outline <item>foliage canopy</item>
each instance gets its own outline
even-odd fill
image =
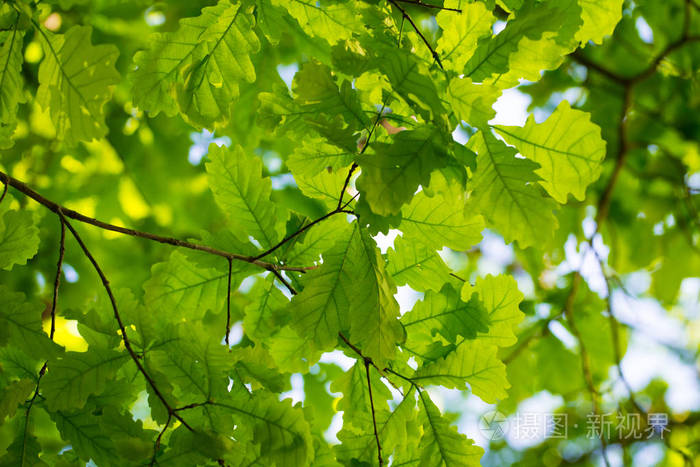
[[[684,310],[682,284],[700,271],[700,220],[697,207],[700,171],[700,6],[693,0],[385,0],[262,0],[178,2],[55,0],[6,0],[0,7],[0,336],[0,465],[278,465],[489,465],[610,462],[609,450],[628,463],[642,447],[655,442],[669,465],[690,464],[698,453],[700,410],[679,413],[666,405],[663,381],[632,389],[621,364],[634,330],[616,317],[615,293],[631,293],[664,306],[671,317],[697,331],[673,349],[694,366],[698,360],[697,316]],[[442,397],[454,388],[511,415],[521,402],[545,391],[563,398],[557,412],[568,416],[569,440],[546,440],[523,450],[493,439],[487,452],[459,430]],[[609,416],[668,412],[670,435],[648,440],[613,433],[586,440],[586,415]],[[518,91],[530,97],[530,116],[522,125],[503,124],[496,116],[497,101]],[[503,264],[488,267],[489,247],[496,240],[511,252]],[[647,288],[629,292],[630,277],[647,277]],[[291,403],[292,381],[297,392],[304,402]]]

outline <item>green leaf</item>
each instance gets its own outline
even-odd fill
[[[477,168],[474,174],[472,189],[473,193],[470,204],[481,212],[485,219],[501,234],[508,243],[517,240],[521,248],[544,243],[551,239],[558,225],[553,213],[556,205],[551,199],[544,197],[540,189],[532,185],[541,179],[533,173],[539,165],[525,159],[515,158],[516,151],[498,140],[489,131],[482,131],[470,138],[468,148],[478,153]],[[549,228],[543,229],[544,224]]]
[[[444,112],[444,108],[437,91],[435,83],[429,76],[428,72],[416,56],[409,51],[402,49],[395,49],[383,48],[378,51],[378,59],[380,69],[388,79],[393,89],[397,93],[427,122],[435,118]]]
[[[474,445],[472,441],[452,427],[432,401],[426,391],[419,391],[420,404],[424,407],[420,414],[424,432],[419,444],[420,458],[419,465],[431,467],[473,466],[479,467],[483,449]]]
[[[399,316],[399,306],[394,297],[396,288],[385,269],[384,260],[379,251],[373,238],[369,236],[368,232],[358,227],[359,233],[360,252],[352,251],[354,262],[354,281],[355,289],[350,311],[350,339],[356,342],[363,350],[364,355],[371,358],[380,367],[385,367],[396,352],[396,345],[404,340],[404,332],[398,320]]]
[[[477,293],[488,315],[489,325],[488,333],[479,334],[479,339],[486,339],[499,347],[507,347],[516,343],[516,337],[514,333],[514,327],[524,318],[524,314],[520,311],[519,305],[523,298],[523,294],[519,291],[517,283],[513,277],[505,275],[494,276],[488,275],[478,279],[474,288],[466,282],[461,292],[462,300],[470,299],[473,293]]]
[[[287,161],[287,164],[296,178],[298,176],[314,176],[324,171],[331,170],[329,171],[336,172],[352,163],[355,153],[326,142],[319,138],[305,138],[300,146],[292,153]]]
[[[113,45],[91,46],[91,27],[73,26],[64,34],[55,34],[43,29],[39,29],[45,58],[41,63],[38,77],[40,85],[37,92],[36,99],[43,109],[49,112],[59,139],[64,139],[67,144],[72,146],[81,141],[89,141],[104,136],[107,132],[105,121],[104,105],[112,96],[111,86],[120,83],[120,76],[114,66],[119,53],[118,49]]]
[[[308,35],[323,38],[331,44],[351,38],[353,33],[359,33],[363,31],[364,25],[356,10],[357,6],[352,2],[338,2],[330,0],[324,0],[313,2],[308,2],[304,0],[273,0],[272,4],[284,7],[292,17],[296,19],[301,27]]]
[[[289,249],[279,256],[285,258],[285,263],[293,265],[313,265],[319,262],[319,257],[333,246],[344,234],[348,225],[347,219],[342,214],[328,218],[322,222],[315,225],[305,232],[301,240],[289,242]]]
[[[584,43],[591,41],[597,44],[602,44],[604,37],[613,33],[615,27],[622,17],[623,0],[577,0],[582,10],[583,25],[576,33],[576,40]]]
[[[442,30],[442,34],[438,40],[436,50],[446,68],[461,74],[466,64],[476,49],[478,40],[486,36],[491,36],[492,26],[496,19],[482,2],[465,3],[457,0],[446,0],[444,6],[448,8],[461,8],[461,13],[450,11],[441,11],[436,15],[437,22]]]
[[[343,411],[343,426],[350,429],[371,430],[373,425],[366,369],[363,361],[359,358],[352,367],[331,384],[331,392],[341,392],[344,396],[337,402],[337,410]],[[379,415],[382,420],[389,414],[387,402],[392,396],[388,389],[382,382],[378,373],[373,368],[370,372],[370,382],[372,386],[372,393],[375,415]]]
[[[60,410],[81,409],[87,401],[90,395],[102,393],[110,381],[115,377],[117,370],[129,360],[128,353],[101,349],[91,348],[89,352],[67,352],[57,359],[51,360],[49,370],[41,385],[49,409],[53,411]]]
[[[212,144],[209,148],[209,161],[206,165],[210,187],[217,203],[230,221],[231,231],[240,241],[246,242],[251,235],[266,249],[276,244],[283,234],[283,216],[278,216],[277,207],[270,199],[271,185],[269,178],[262,178],[262,161],[256,156],[248,156],[239,145],[232,150]]]
[[[359,157],[358,162],[362,170],[357,182],[358,189],[368,202],[373,212],[382,215],[397,214],[405,203],[409,202],[420,185],[430,184],[430,175],[433,170],[446,165],[447,156],[441,144],[439,133],[435,127],[424,126],[415,130],[399,132],[394,138],[392,143],[373,143],[375,154],[367,154]]]
[[[32,393],[36,386],[35,382],[29,379],[23,378],[9,383],[2,388],[2,393],[0,396],[0,426],[4,423],[6,417],[13,417],[19,405],[31,397]]]
[[[167,313],[168,319],[174,322],[178,319],[200,319],[209,309],[215,313],[221,313],[225,306],[228,287],[228,274],[215,269],[205,269],[199,268],[189,262],[181,252],[174,251],[167,262],[155,264],[152,269],[151,277],[144,285],[146,307],[159,313]]]
[[[168,378],[169,382],[176,386],[175,395],[182,400],[188,400],[194,398],[201,400],[208,400],[215,396],[226,392],[226,388],[228,384],[228,374],[232,368],[233,362],[225,346],[221,344],[221,338],[217,336],[212,336],[200,325],[187,324],[178,326],[172,339],[165,345],[149,353],[153,365]]]
[[[508,127],[498,125],[494,127],[505,139],[508,143],[512,144],[526,157],[542,166],[534,172],[543,179],[540,183],[554,199],[560,203],[566,203],[569,192],[577,199],[583,200],[587,186],[599,177],[601,170],[601,163],[606,153],[606,143],[601,137],[600,128],[590,121],[590,115],[583,111],[572,109],[567,101],[563,100],[552,115],[543,123],[537,124],[531,115],[524,127]]]
[[[394,241],[394,248],[388,250],[388,260],[387,271],[398,285],[408,285],[415,290],[424,292],[428,290],[439,291],[448,279],[450,271],[436,251],[427,247],[423,243],[405,241],[402,237],[397,237]]]
[[[37,360],[44,360],[57,355],[61,352],[62,348],[50,340],[47,334],[42,329],[42,312],[45,308],[42,304],[26,301],[24,294],[13,292],[4,285],[0,285],[0,301],[3,305],[0,309],[0,345],[4,346],[8,344],[22,350],[29,356]]]
[[[482,217],[469,212],[465,215],[464,199],[447,196],[437,193],[433,196],[428,196],[424,190],[414,196],[413,201],[402,209],[402,218],[401,227],[406,241],[416,241],[422,243],[430,248],[437,249],[446,246],[458,251],[464,251],[480,241],[484,226]]]
[[[343,191],[344,184],[347,174],[342,171],[333,171],[329,172],[325,170],[313,176],[295,175],[295,179],[297,185],[304,195],[321,201],[329,210],[333,210],[337,207],[340,195]]]
[[[245,309],[245,316],[243,324],[247,336],[256,342],[262,343],[269,337],[275,333],[287,321],[286,308],[289,301],[280,290],[274,282],[274,276],[271,275],[264,280],[258,280],[255,285],[250,294],[251,303]]]
[[[99,465],[111,466],[119,464],[119,454],[113,442],[111,431],[105,431],[101,423],[101,418],[86,410],[72,412],[56,411],[50,414],[63,439],[69,442],[72,448],[83,461],[92,460]]]
[[[495,117],[496,113],[492,106],[499,97],[501,92],[497,87],[487,84],[475,84],[468,78],[462,79],[453,79],[448,88],[448,100],[457,117],[461,120],[465,121],[472,126],[482,128],[487,126],[489,120]]]
[[[459,293],[448,282],[440,292],[427,291],[422,301],[417,302],[413,309],[401,317],[401,321],[407,334],[405,348],[414,355],[425,356],[435,349],[437,344],[441,341],[445,344],[456,344],[459,336],[468,339],[474,339],[478,333],[486,333],[489,329],[489,320],[486,310],[475,295],[467,302],[461,300]]]
[[[277,465],[307,465],[313,456],[311,436],[309,426],[299,408],[292,407],[289,400],[279,401],[271,395],[260,391],[251,394],[239,386],[237,390],[235,387],[230,399],[213,404],[230,412],[239,425],[252,426],[254,434],[254,442],[261,446],[263,459],[260,463],[273,462]]]
[[[337,435],[342,444],[335,447],[338,458],[345,461],[356,460],[376,464],[377,456],[377,448],[374,432],[366,374],[363,362],[358,361],[350,370],[334,382],[332,390],[342,392],[344,397],[338,401],[338,409],[343,410],[343,428]],[[391,397],[375,370],[371,370],[370,377],[377,429],[382,448],[382,457],[386,459],[393,454],[417,443],[418,432],[415,395],[412,386],[397,407],[392,411],[387,410],[387,399]]]
[[[23,210],[11,210],[7,209],[10,203],[7,199],[4,206],[0,206],[0,269],[11,270],[14,265],[23,265],[37,253],[39,245],[39,230],[35,225],[33,212]]]
[[[473,393],[488,403],[494,403],[499,399],[507,398],[507,390],[510,386],[506,378],[505,366],[497,356],[498,347],[490,342],[478,338],[475,340],[465,340],[443,358],[432,362],[419,368],[411,379],[420,385],[441,385],[448,388],[466,389],[468,383]]]
[[[218,5],[203,9],[200,16],[181,20],[177,32],[152,35],[150,49],[136,54],[134,58],[137,68],[131,75],[135,104],[153,116],[162,111],[171,116],[179,109],[183,116],[195,125],[210,127],[213,123],[228,121],[232,102],[239,97],[239,81],[253,82],[257,77],[249,55],[255,53],[260,49],[260,42],[252,29],[254,22],[251,12],[241,5],[233,5],[227,1],[222,1]]]
[[[323,113],[333,117],[340,114],[346,123],[356,130],[370,127],[370,120],[364,112],[356,92],[349,81],[344,80],[339,88],[336,83],[328,66],[312,61],[304,64],[294,77],[292,89],[296,97],[295,101],[300,105],[304,113],[313,114]]]
[[[21,71],[23,60],[22,51],[24,31],[17,30],[20,16],[18,12],[15,23],[11,31],[0,32],[0,124],[5,125],[15,125],[17,109],[18,104],[26,101],[23,90],[24,85],[21,75]]]
[[[7,452],[4,456],[0,457],[0,465],[5,466],[30,466],[34,467],[47,465],[39,456],[42,452],[42,448],[36,437],[22,429],[21,428],[18,435],[15,439],[7,448]]]
[[[304,279],[305,289],[293,298],[290,304],[291,325],[302,339],[320,351],[329,350],[336,346],[339,332],[350,329],[350,337],[362,345],[366,354],[380,364],[393,354],[396,343],[401,341],[403,336],[398,320],[398,305],[393,297],[396,288],[388,281],[383,262],[372,239],[354,222],[347,236],[336,243],[333,248],[324,254],[324,261],[321,267],[308,273]]]
[[[540,77],[535,75],[543,68],[551,67],[553,58],[561,62],[561,56],[576,47],[572,40],[580,22],[579,9],[574,0],[567,0],[559,2],[527,3],[497,36],[482,39],[474,53],[466,64],[463,71],[465,76],[476,82],[481,82],[492,77],[499,87],[506,88],[515,85],[520,77],[535,80]],[[515,64],[518,69],[518,73],[508,75],[506,79],[501,79],[501,75],[506,75],[517,60],[518,54],[529,57],[530,62],[522,60]],[[560,57],[551,57],[558,52]],[[549,53],[541,53],[547,48]],[[523,76],[523,71],[528,76]]]

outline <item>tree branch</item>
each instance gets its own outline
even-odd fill
[[[230,345],[229,339],[230,331],[230,321],[231,315],[230,311],[231,299],[231,292],[232,270],[232,261],[229,257],[227,260],[228,264],[228,270],[227,293],[227,309],[226,318],[225,339],[225,343],[228,348]]]
[[[189,431],[194,431],[192,427],[174,411],[151,377],[147,372],[141,363],[137,354],[133,349],[118,309],[118,307],[109,282],[101,268],[78,233],[73,227],[68,220],[63,217],[63,221],[81,248],[83,252],[90,262],[100,278],[111,303],[115,319],[121,332],[122,340],[127,351],[140,372],[152,388],[155,394],[168,411],[168,414],[173,416],[185,426]],[[59,209],[57,213],[59,216],[63,216],[63,212]]]
[[[8,191],[9,184],[8,181],[8,176],[0,171],[0,176],[3,180],[4,185],[2,194],[0,196],[0,204],[3,201]]]
[[[401,0],[387,0],[389,3],[399,10],[404,18],[409,21],[415,32],[417,33],[432,55],[439,67],[444,70],[444,68],[440,59],[439,55],[432,46],[427,39],[419,29],[413,20],[408,14],[403,7],[402,7],[396,2]]]
[[[172,419],[172,414],[169,413],[167,420],[164,426],[158,435],[154,444],[154,452],[150,464],[151,467],[156,463],[156,457],[159,450],[162,438],[165,432],[168,428]]]
[[[61,226],[59,246],[59,257],[57,263],[57,269],[54,284],[51,309],[51,318],[50,337],[52,341],[55,333],[55,316],[58,294],[60,283],[60,279],[65,252],[65,237],[66,225],[63,216],[59,213],[60,226]]]
[[[379,369],[370,357],[364,356],[360,349],[354,345],[346,338],[342,332],[339,332],[338,335],[348,346],[360,356],[363,361],[365,367],[367,380],[371,411],[373,423],[374,435],[378,451],[378,461],[380,467],[383,465],[383,459],[381,453],[382,450],[377,428],[375,411],[372,392],[369,366],[374,366],[379,372]]]
[[[378,452],[378,461],[380,467],[383,465],[383,460],[382,456],[381,451],[382,450],[377,428],[376,417],[374,405],[373,398],[370,375],[370,362],[365,359],[364,364],[365,366],[368,389],[373,425],[374,435]]]
[[[61,223],[61,227],[59,245],[59,257],[57,263],[57,268],[53,290],[51,308],[51,324],[49,337],[53,342],[55,333],[55,313],[57,306],[57,302],[65,250],[65,223],[63,218],[59,213],[59,218]],[[24,439],[26,439],[30,417],[30,413],[34,403],[39,393],[40,383],[47,370],[48,365],[48,361],[45,361],[39,372],[34,392],[28,403],[26,410],[25,416]],[[5,183],[5,188],[0,199],[0,203],[7,192],[8,183]]]
[[[337,208],[324,215],[299,229],[295,232],[289,235],[272,247],[260,254],[254,257],[252,261],[256,261],[270,254],[278,249],[286,243],[320,222],[343,211],[339,208]],[[298,270],[296,269],[291,269],[283,267],[278,267],[277,270]],[[306,270],[315,268],[315,267],[304,268]]]
[[[411,4],[430,9],[435,9],[447,11],[462,13],[462,9],[444,7],[444,6],[428,4],[424,3],[420,0],[397,0],[398,2],[407,4]]]
[[[135,237],[143,238],[169,245],[195,250],[230,259],[249,263],[269,271],[284,270],[302,272],[315,269],[316,266],[303,267],[280,265],[261,261],[256,257],[227,252],[203,245],[168,237],[118,226],[97,220],[60,205],[44,197],[29,187],[24,183],[0,171],[0,177],[6,183],[55,213],[61,211],[64,217],[72,219],[104,229]]]

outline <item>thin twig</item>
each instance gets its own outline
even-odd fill
[[[154,446],[154,452],[150,464],[151,467],[155,464],[157,454],[159,450],[162,438],[170,423],[172,419],[172,414],[169,413],[167,420],[164,426],[157,437]]]
[[[24,183],[0,171],[0,178],[14,188],[56,213],[60,210],[66,218],[72,219],[104,229],[135,237],[143,238],[165,244],[209,253],[213,255],[249,263],[269,271],[276,270],[284,270],[302,272],[314,269],[318,266],[301,267],[295,266],[279,265],[267,262],[261,261],[256,257],[227,252],[215,248],[178,239],[122,227],[97,220],[60,205],[44,197],[30,188]]]
[[[348,186],[352,176],[354,172],[358,166],[354,161],[350,168],[346,177],[342,188],[340,194],[337,206],[336,211],[340,210],[342,206],[344,194]],[[369,142],[369,137],[366,143],[365,148]],[[371,132],[370,135],[371,137]]]
[[[335,209],[299,229],[293,233],[289,235],[272,247],[258,255],[253,258],[254,261],[257,261],[262,258],[270,254],[278,249],[286,243],[299,235],[320,222],[332,216],[341,212],[341,209]],[[278,270],[295,270],[290,268],[279,267]],[[311,268],[305,268],[305,270],[316,268],[316,267]]]
[[[445,7],[444,6],[428,4],[424,3],[420,0],[396,0],[402,3],[411,4],[431,9],[435,9],[455,12],[462,13],[461,9]]]
[[[607,217],[612,197],[613,192],[621,172],[626,163],[629,147],[627,132],[627,121],[628,115],[632,102],[632,87],[629,85],[624,88],[620,122],[618,126],[618,149],[614,168],[599,201],[596,216],[596,225],[594,234],[591,238],[597,233],[602,223]]]
[[[7,175],[1,172],[0,173],[0,177],[3,179],[4,185],[2,194],[0,196],[0,204],[3,201],[8,191],[8,187],[9,185],[7,177]]]
[[[189,431],[194,431],[192,427],[174,411],[151,377],[142,365],[138,356],[133,349],[127,334],[126,329],[118,309],[117,303],[108,280],[101,268],[78,233],[67,219],[64,217],[63,220],[69,230],[94,268],[100,278],[111,303],[115,319],[121,332],[122,340],[127,351],[140,372],[152,388],[155,394],[170,414],[183,424]],[[59,216],[64,216],[60,210],[58,212]]]
[[[50,337],[52,341],[55,333],[55,318],[60,279],[65,252],[65,235],[66,227],[63,216],[59,214],[59,218],[61,226],[59,248],[59,255],[57,263],[57,269],[54,284],[51,309],[51,318]]]
[[[276,270],[272,270],[274,271],[271,271],[275,276],[289,291],[292,295],[297,295],[298,292],[294,289],[292,285],[288,282],[280,272]]]
[[[401,7],[397,1],[401,0],[387,0],[389,3],[399,10],[405,19],[409,21],[415,32],[417,33],[432,55],[439,67],[444,70],[444,68],[440,59],[439,55],[426,38],[417,26],[413,20],[408,14],[403,7]]]
[[[228,270],[227,293],[227,307],[226,318],[225,339],[225,343],[228,348],[230,345],[229,339],[230,331],[231,307],[231,293],[232,271],[232,261],[229,257],[227,260],[228,264]]]
[[[49,337],[53,342],[55,334],[55,313],[57,306],[57,302],[60,283],[60,276],[62,272],[62,267],[65,251],[65,223],[62,217],[59,215],[61,226],[59,246],[59,257],[57,263],[57,268],[53,291],[51,309],[51,325]],[[28,434],[28,427],[30,419],[30,413],[34,403],[39,394],[40,383],[48,368],[48,361],[45,361],[40,370],[38,376],[34,392],[28,403],[25,416],[24,439]],[[5,189],[0,199],[0,203],[7,192],[8,183],[5,183]],[[23,466],[23,459],[19,464]],[[24,455],[24,451],[21,453]]]
[[[466,280],[463,278],[454,273],[450,272],[449,275],[457,279],[462,282],[465,282],[466,284]]]
[[[382,450],[377,428],[376,417],[374,405],[373,398],[370,375],[370,362],[365,358],[364,362],[368,387],[369,398],[373,424],[374,435],[376,442],[378,453],[378,461],[380,467],[383,465],[383,460],[382,456],[381,451]]]
[[[375,367],[381,375],[382,373],[370,357],[365,356],[360,349],[350,342],[342,332],[339,332],[338,335],[353,351],[359,355],[365,365],[371,411],[373,422],[374,436],[377,444],[379,465],[383,466],[383,459],[381,453],[381,445],[377,428],[375,411],[371,386],[370,372],[369,370],[370,366]]]

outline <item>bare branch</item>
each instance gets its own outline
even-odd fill
[[[279,265],[258,260],[262,256],[253,257],[219,250],[215,248],[178,239],[122,227],[103,222],[62,206],[44,197],[20,181],[0,171],[0,178],[14,188],[56,213],[60,211],[64,217],[72,219],[104,229],[135,237],[143,238],[165,244],[204,252],[230,259],[249,263],[269,271],[278,270],[284,270],[302,272],[315,269],[316,266],[305,267],[295,266]]]

